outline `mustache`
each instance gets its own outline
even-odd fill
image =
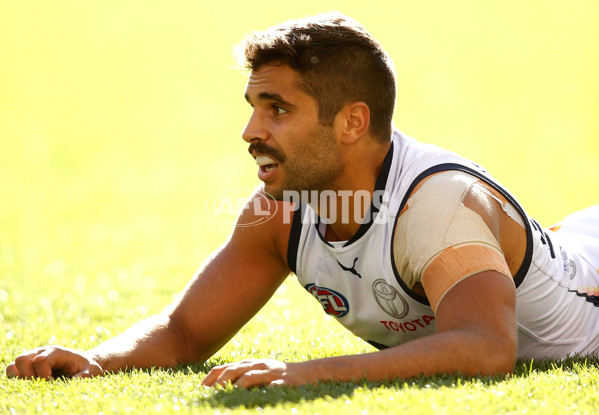
[[[271,156],[276,160],[280,162],[285,162],[286,156],[282,152],[274,148],[270,147],[260,141],[255,143],[251,143],[248,148],[248,152],[251,154],[255,152],[261,154]]]

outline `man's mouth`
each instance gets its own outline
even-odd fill
[[[268,182],[272,181],[276,177],[279,164],[274,160],[268,156],[262,155],[258,155],[255,159],[259,167],[258,178],[264,182]]]
[[[271,171],[277,168],[278,167],[278,163],[269,157],[267,156],[261,155],[256,157],[256,163],[260,166],[260,170],[267,172]]]

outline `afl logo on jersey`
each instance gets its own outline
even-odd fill
[[[311,283],[305,286],[304,288],[317,299],[322,306],[326,314],[328,314],[338,318],[345,316],[349,311],[349,303],[343,295],[329,288],[316,286],[315,284]]]
[[[372,286],[373,294],[377,303],[382,310],[389,315],[397,319],[401,319],[407,315],[409,310],[408,304],[404,298],[400,294],[396,288],[386,283],[384,279],[376,279]]]

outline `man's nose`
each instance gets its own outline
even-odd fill
[[[242,138],[249,143],[253,142],[257,140],[266,140],[268,137],[268,130],[264,126],[264,124],[261,120],[259,115],[255,112],[253,112],[242,134]]]

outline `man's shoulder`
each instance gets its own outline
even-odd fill
[[[449,170],[431,176],[418,188],[413,191],[399,217],[394,237],[394,258],[397,267],[408,283],[420,282],[432,263],[438,259],[450,259],[449,263],[458,265],[455,270],[455,275],[462,275],[473,257],[485,259],[480,254],[480,246],[484,249],[485,255],[490,251],[494,252],[493,257],[503,257],[496,232],[496,223],[492,214],[494,210],[493,202],[495,196],[480,179],[465,172]],[[467,252],[464,257],[459,257],[458,252]]]
[[[464,193],[469,189],[471,185],[479,180],[474,176],[465,172],[456,170],[447,170],[429,175],[418,183],[408,197],[406,205],[401,214],[409,209],[430,210],[437,210],[455,206],[455,203],[446,203],[450,201],[460,200]]]

